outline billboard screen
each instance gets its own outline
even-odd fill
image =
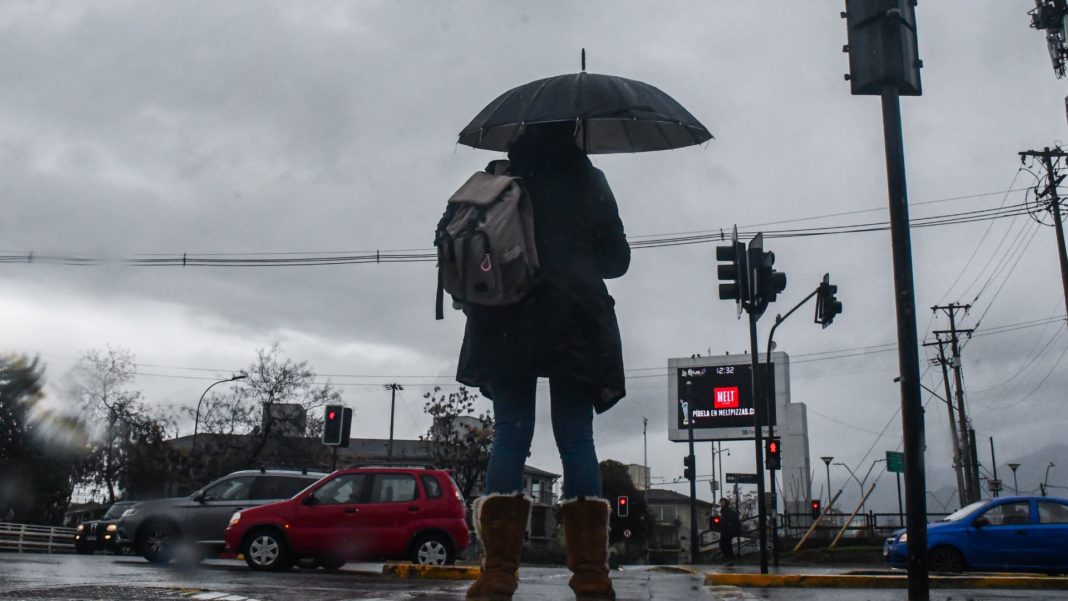
[[[754,413],[759,409],[761,425],[767,426],[768,420],[763,407],[755,407],[750,365],[725,365],[719,366],[677,368],[678,396],[677,429],[689,428],[689,419],[693,419],[695,428],[751,428],[754,424]],[[772,424],[774,422],[774,381],[769,391]],[[766,379],[766,364],[759,364],[760,377]]]
[[[784,352],[772,353],[771,377],[766,363],[759,364],[758,374],[768,388],[770,416],[765,414],[765,407],[756,407],[752,383],[749,356],[744,354],[669,360],[669,440],[686,441],[691,419],[694,426],[694,440],[713,440],[752,439],[755,433],[754,414],[759,411],[760,425],[767,427],[769,419],[776,426],[776,408],[785,406],[789,401],[787,376],[788,358]]]

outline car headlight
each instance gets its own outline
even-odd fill
[[[76,529],[77,532],[81,532],[84,531],[85,527],[84,524],[79,524]]]
[[[904,534],[901,534],[898,540],[899,543],[907,543],[908,537],[907,538],[907,533],[902,533]]]
[[[107,532],[116,532],[118,529],[117,524],[109,524],[106,529]]]
[[[241,518],[241,512],[240,511],[233,513],[228,526],[232,527],[238,524]]]

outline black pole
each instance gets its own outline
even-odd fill
[[[899,514],[899,527],[904,527],[904,516],[902,500],[901,487],[901,476],[900,472],[896,472],[897,495]]]
[[[395,397],[398,389],[403,389],[400,385],[393,383],[385,386],[391,390],[391,403],[390,418],[389,437],[387,455],[387,463],[391,462],[393,453],[394,429]]]
[[[991,461],[993,473],[993,479],[998,482],[998,488],[993,489],[992,493],[994,497],[1000,497],[1000,482],[998,478],[994,442],[992,435],[989,439],[991,455]]]
[[[334,445],[332,448],[332,453],[331,472],[336,471],[337,467],[337,462],[338,446]]]
[[[894,85],[885,88],[881,96],[886,159],[898,336],[898,347],[905,461],[908,597],[909,601],[928,601],[930,597],[927,558],[926,502],[924,452],[924,420],[921,393],[914,287],[899,92]]]
[[[688,433],[689,461],[690,473],[689,481],[690,487],[690,532],[691,564],[696,565],[699,561],[699,547],[696,498],[696,468],[693,430],[695,421],[694,417],[692,391],[692,381],[687,380],[686,385],[686,394]]]
[[[754,431],[757,489],[758,528],[761,574],[768,574],[768,566],[765,496],[763,450],[763,438],[760,405],[756,400],[761,398],[758,391],[761,380],[758,374],[759,363],[758,359],[757,322],[758,315],[750,311],[749,316],[751,351],[751,386],[754,399]]]

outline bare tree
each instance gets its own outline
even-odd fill
[[[464,498],[471,498],[472,494],[483,481],[488,464],[493,437],[492,419],[487,411],[475,416],[474,403],[476,397],[466,388],[461,386],[457,392],[445,394],[436,386],[432,392],[424,393],[424,411],[432,417],[432,423],[426,434],[419,438],[427,443],[432,460],[437,464],[450,472]]]
[[[85,353],[71,373],[71,391],[90,429],[92,444],[92,452],[82,471],[83,481],[97,488],[103,487],[107,502],[115,502],[123,492],[128,493],[145,480],[152,480],[153,472],[161,467],[158,463],[164,456],[162,445],[169,419],[149,409],[141,400],[141,392],[129,389],[135,375],[135,356],[127,349],[108,347],[104,351],[92,350]]]
[[[205,399],[200,418],[200,431],[209,435],[204,443],[202,463],[207,476],[212,477],[233,469],[268,464],[309,466],[323,461],[323,449],[318,440],[322,427],[321,406],[342,402],[340,392],[330,383],[316,383],[317,376],[306,361],[297,362],[283,356],[276,342],[268,349],[258,349],[256,361],[246,370],[248,377],[233,384],[229,389],[212,394]]]

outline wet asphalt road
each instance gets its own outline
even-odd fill
[[[260,601],[461,601],[469,582],[419,579],[408,580],[380,575],[382,564],[350,564],[338,572],[292,570],[282,573],[251,572],[241,561],[211,560],[195,569],[153,565],[137,557],[14,554],[0,552],[0,601],[34,601],[46,599],[72,601],[153,601],[188,600],[239,601],[253,599]],[[761,599],[771,601],[883,601],[908,599],[905,590],[749,589],[703,586],[701,577],[684,573],[671,573],[630,567],[612,574],[619,601],[704,601]],[[515,601],[550,601],[575,599],[567,586],[567,569],[524,567]],[[931,590],[933,601],[999,601],[1068,600],[1068,591],[991,591]]]

